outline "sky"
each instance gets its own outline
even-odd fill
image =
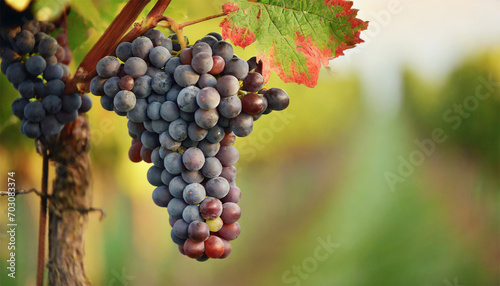
[[[345,52],[346,56],[334,60],[329,64],[335,73],[341,73],[353,69],[361,73],[363,84],[363,91],[366,104],[379,113],[395,115],[399,109],[401,101],[401,70],[408,66],[413,68],[429,81],[438,82],[464,58],[494,47],[500,48],[500,0],[477,0],[473,1],[453,0],[354,0],[354,8],[359,9],[358,18],[370,22],[369,29],[363,32],[361,37],[366,42],[353,49]]]

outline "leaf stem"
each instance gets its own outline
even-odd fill
[[[38,251],[37,270],[37,286],[43,286],[43,280],[45,264],[45,238],[46,234],[47,212],[47,200],[48,178],[48,169],[49,169],[47,149],[44,148],[43,151],[42,176],[41,189],[41,197],[39,223]]]
[[[205,21],[220,17],[224,16],[227,14],[225,13],[220,13],[218,14],[217,14],[209,16],[195,20],[191,21],[183,22],[179,24],[179,29],[181,29],[181,31],[184,27],[195,24]]]

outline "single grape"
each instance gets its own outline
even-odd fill
[[[106,56],[99,60],[96,66],[96,71],[98,75],[104,78],[109,78],[117,75],[119,71],[120,67],[120,63],[118,59],[116,57],[110,56]]]
[[[247,113],[253,115],[253,114],[262,113],[265,109],[266,106],[264,101],[265,101],[264,97],[260,96],[259,94],[255,93],[251,92],[253,93],[247,93],[241,100],[243,110]]]
[[[213,197],[207,197],[201,202],[200,207],[200,212],[202,217],[207,220],[213,220],[221,216],[223,210],[223,206],[222,202],[218,199]]]
[[[32,32],[31,32],[27,30],[22,30],[15,38],[15,42],[18,49],[21,54],[25,54],[31,52],[33,49],[35,45],[35,38]]]
[[[236,138],[236,136],[232,132],[230,133],[225,133],[224,138],[220,141],[221,146],[233,146],[235,142]]]
[[[169,185],[169,190],[171,195],[176,198],[182,199],[183,197],[183,192],[185,188],[188,184],[183,180],[181,176],[174,176],[170,181],[168,187]]]
[[[207,36],[211,36],[215,37],[218,41],[222,41],[223,39],[221,35],[217,32],[209,32],[211,33],[207,34]]]
[[[174,152],[165,156],[164,162],[164,166],[165,168],[170,174],[175,175],[180,174],[183,169],[183,165],[180,153]]]
[[[196,84],[200,76],[193,69],[190,65],[181,65],[177,67],[176,66],[174,73],[174,78],[177,84],[183,87],[185,87],[192,86]]]
[[[264,85],[264,80],[263,76],[259,73],[255,72],[249,72],[247,76],[245,77],[243,81],[243,85],[242,89],[249,92],[258,92]]]
[[[183,88],[175,83],[174,82],[171,88],[167,93],[166,95],[166,99],[167,101],[171,101],[175,103],[177,102],[177,99],[178,95]]]
[[[160,107],[159,111],[159,115],[165,120],[169,122],[171,122],[176,120],[180,117],[179,110],[177,104],[171,101],[165,101]]]
[[[157,119],[159,120],[153,120],[152,123],[152,128],[156,133],[161,134],[168,130],[169,129],[169,125],[170,123],[162,119]]]
[[[135,79],[140,77],[146,74],[147,69],[147,65],[145,61],[142,58],[138,57],[131,57],[127,59],[125,63],[124,68],[125,73],[131,76]]]
[[[214,157],[208,157],[210,158],[206,158],[205,163],[202,168],[201,171],[203,175],[207,178],[214,178],[221,175],[223,169],[222,165],[218,159]]]
[[[69,95],[64,95],[61,97],[62,107],[61,109],[66,112],[71,112],[79,109],[82,103],[82,102],[81,98],[79,94],[67,94]]]
[[[161,118],[160,113],[160,111],[162,104],[158,102],[153,102],[147,106],[147,114],[150,120],[157,120]]]
[[[233,166],[229,166],[227,167],[223,167],[222,171],[220,176],[225,178],[230,184],[235,181],[237,174],[237,169]]]
[[[36,76],[41,74],[45,69],[47,65],[45,59],[42,57],[38,55],[33,55],[26,60],[25,67],[28,72],[32,75]]]
[[[197,54],[192,58],[191,65],[194,70],[195,71],[200,74],[204,74],[209,72],[213,67],[213,59],[210,53],[202,52]],[[207,43],[202,43],[205,44]]]
[[[206,223],[208,225],[210,232],[215,232],[219,231],[222,227],[223,226],[223,222],[221,218],[219,217],[215,218],[217,219],[211,220],[206,220],[205,224]]]
[[[164,169],[164,161],[162,157],[161,159],[159,152],[159,148],[152,150],[151,158],[153,165],[159,168],[163,171]],[[161,175],[160,176],[161,178]]]
[[[113,98],[106,96],[101,96],[100,99],[101,106],[106,110],[109,111],[113,111],[114,106],[113,102]]]
[[[41,134],[45,135],[46,136],[54,136],[60,133],[64,126],[64,124],[61,124],[54,115],[48,115],[40,122],[40,126]]]
[[[65,87],[65,83],[61,80],[59,79],[56,79],[48,81],[46,85],[48,93],[54,95],[63,95]]]
[[[245,60],[238,58],[234,58],[225,62],[224,74],[227,75],[232,75],[236,77],[237,79],[242,80],[247,76],[249,69],[248,64]]]
[[[225,248],[225,247],[224,243],[221,238],[217,237],[218,236],[211,235],[208,239],[204,241],[205,247],[205,254],[210,258],[218,258],[222,256],[224,252]]]
[[[188,138],[194,141],[200,141],[204,139],[208,133],[208,130],[200,127],[194,122],[190,122],[188,126]]]
[[[168,131],[164,131],[160,136],[159,139],[162,147],[168,149],[166,150],[174,151],[178,149],[181,146],[182,142],[176,141],[171,137]]]
[[[225,239],[229,241],[236,239],[239,235],[241,231],[241,230],[240,226],[238,222],[234,222],[236,223],[228,224],[224,224],[220,230],[218,232],[221,238]]]
[[[188,237],[188,228],[189,224],[185,221],[182,219],[178,219],[174,224],[172,229],[175,235],[180,238],[183,239],[187,239]]]
[[[196,242],[190,239],[187,239],[184,244],[183,248],[185,255],[191,258],[198,258],[203,256],[205,250],[204,243],[202,242]]]
[[[142,146],[140,153],[142,160],[146,162],[147,163],[152,163],[151,158],[152,150],[147,148],[144,146]]]
[[[157,46],[152,49],[149,54],[149,59],[152,64],[156,67],[159,68],[163,68],[166,63],[171,57],[171,55],[167,48],[161,46]]]
[[[223,255],[220,256],[219,259],[223,259],[228,257],[232,250],[232,248],[230,242],[226,240],[221,238],[222,242],[223,240],[224,246],[224,251]]]
[[[41,136],[40,124],[38,123],[33,122],[29,121],[24,121],[24,124],[21,125],[21,132],[26,136],[33,139]]]
[[[200,170],[203,166],[205,162],[205,158],[203,152],[199,149],[194,147],[186,150],[182,156],[183,163],[187,170],[194,171]]]
[[[182,141],[187,138],[187,129],[188,125],[187,122],[182,119],[179,118],[171,123],[168,131],[171,137],[176,141]]]
[[[241,113],[242,109],[242,102],[238,96],[237,95],[233,95],[228,97],[222,98],[220,103],[217,109],[221,115],[227,118],[235,118]]]
[[[175,70],[178,66],[182,65],[181,59],[178,57],[171,57],[166,63],[164,67],[164,72],[173,75],[175,71]]]
[[[134,56],[132,52],[132,44],[129,42],[123,42],[119,44],[116,49],[116,54],[119,59],[123,62],[126,62],[129,58]]]
[[[168,187],[164,186],[159,186],[153,191],[152,196],[153,201],[157,206],[162,207],[167,207],[169,202],[173,199],[173,198],[169,191]]]
[[[147,148],[152,150],[159,146],[160,146],[159,137],[159,135],[155,133],[147,131],[144,131],[141,135],[141,141],[144,147],[145,146]]]
[[[233,55],[234,51],[233,47],[229,42],[225,41],[220,41],[216,43],[212,46],[213,55],[222,57],[225,61],[227,61],[231,59]]]
[[[196,102],[196,97],[198,93],[201,90],[197,87],[193,86],[188,86],[180,91],[177,98],[177,103],[180,109],[181,110],[185,112],[193,112],[197,110],[198,106]]]
[[[151,94],[152,88],[151,89],[152,83],[152,79],[149,75],[144,75],[140,77],[136,79],[135,78],[133,89],[132,87],[132,91],[136,96],[138,98],[146,98]]]
[[[46,113],[41,102],[39,101],[31,101],[25,106],[24,111],[24,118],[32,122],[40,122],[44,118]]]
[[[121,90],[119,85],[120,81],[120,78],[117,76],[113,76],[106,81],[103,88],[104,92],[107,96],[113,97]]]
[[[233,203],[238,203],[241,199],[241,190],[236,186],[231,186],[229,191],[227,195],[223,198],[220,200],[224,203],[232,202]]]
[[[196,124],[201,127],[207,129],[209,129],[213,127],[217,124],[219,117],[217,110],[217,109],[206,110],[199,108],[195,113],[194,115]]]
[[[206,36],[201,39],[200,38],[200,42],[204,42],[208,44],[211,47],[220,40],[218,40],[218,39],[210,35],[208,35]]]
[[[164,169],[162,172],[161,176],[161,180],[164,185],[168,186],[171,181],[174,177],[174,176],[170,174],[167,170]],[[161,151],[161,148],[160,149]]]
[[[146,60],[148,57],[149,52],[153,49],[153,45],[152,41],[148,38],[143,36],[141,36],[132,41],[131,50],[132,48],[132,54],[136,57],[142,58],[142,59]]]
[[[192,49],[190,48],[186,48],[180,53],[179,58],[180,58],[183,65],[190,65],[192,60],[193,55],[192,54]]]
[[[18,98],[14,100],[11,106],[12,113],[20,119],[22,120],[24,117],[24,109],[26,105],[30,102],[28,99],[22,98]]]
[[[194,221],[189,224],[188,229],[188,235],[190,239],[194,241],[201,242],[205,241],[210,235],[210,232],[209,227],[205,222],[199,221]]]
[[[178,219],[182,218],[182,214],[184,210],[188,205],[185,203],[183,199],[173,198],[168,204],[167,209],[168,213],[174,218]]]
[[[225,62],[223,58],[219,56],[213,56],[213,66],[211,70],[210,69],[209,74],[216,75],[217,75],[223,72],[225,67]]]
[[[127,112],[131,110],[135,107],[136,103],[136,97],[134,93],[130,91],[122,90],[116,94],[113,101],[114,105],[118,111]]]
[[[249,135],[253,130],[253,119],[252,115],[250,115],[244,112],[241,112],[237,117],[232,120],[231,121],[230,126],[233,131],[234,134],[239,137],[244,137]]]
[[[228,97],[234,95],[236,95],[239,89],[239,82],[237,78],[231,75],[224,75],[218,80],[217,85],[217,89],[221,97]]]
[[[223,204],[222,209],[221,219],[223,220],[224,224],[231,224],[237,222],[241,216],[241,210],[239,206],[235,203],[229,202]]]
[[[235,147],[231,146],[222,146],[218,152],[216,156],[224,167],[228,167],[233,165],[238,161],[239,157],[239,153],[237,149]]]
[[[220,96],[218,92],[215,88],[211,87],[205,87],[198,92],[196,96],[196,101],[199,107],[205,110],[208,110],[216,108],[219,105],[220,101]]]
[[[223,128],[217,125],[216,125],[210,129],[206,137],[207,140],[212,143],[217,143],[221,141],[224,137],[225,133]]]
[[[172,77],[169,74],[162,72],[156,74],[153,78],[151,82],[151,86],[154,91],[159,94],[165,95],[170,89],[172,87],[173,81]]]
[[[38,45],[38,51],[41,56],[45,58],[55,55],[58,45],[57,41],[54,38],[50,37],[46,37],[41,40],[40,41]]]
[[[148,37],[151,41],[155,41],[153,40],[160,38],[165,38],[164,34],[160,31],[156,29],[153,28],[145,32],[145,33],[142,35]]]
[[[100,76],[96,76],[91,80],[90,85],[90,92],[95,95],[98,96],[100,96],[105,95],[104,90],[104,85],[107,80],[107,79],[99,77]]]
[[[147,113],[147,108],[148,104],[146,99],[142,99],[140,98],[136,100],[136,102],[135,106],[131,110],[127,112],[127,119],[128,119],[133,122],[138,123],[142,123],[148,120]],[[101,99],[105,97],[108,97],[106,96],[102,97],[101,98]]]
[[[188,205],[183,211],[182,216],[183,220],[184,220],[188,223],[190,223],[194,221],[203,221],[203,219],[200,214],[199,209],[200,208],[196,205]]]
[[[158,94],[154,92],[152,92],[147,98],[148,103],[156,102],[163,103],[166,101],[166,96],[161,94]]]
[[[229,183],[225,178],[221,177],[216,177],[211,179],[206,183],[205,187],[206,193],[210,196],[220,199],[226,196],[229,191],[230,187]]]
[[[218,143],[212,143],[205,139],[204,139],[198,144],[198,148],[203,151],[203,152],[205,155],[205,157],[214,157],[218,152],[220,148],[220,144]]]
[[[186,203],[193,205],[196,205],[201,203],[205,197],[206,195],[205,189],[201,184],[197,183],[191,183],[184,188],[183,193],[183,197]]]
[[[186,240],[182,239],[178,237],[174,234],[173,230],[171,230],[171,238],[174,243],[180,246],[183,246]]]
[[[287,108],[289,104],[289,97],[287,93],[282,89],[276,88],[272,88],[268,90],[267,91],[264,96],[265,96],[268,102],[268,108],[278,111],[283,110]]]
[[[58,64],[51,64],[47,66],[43,73],[43,78],[48,81],[55,79],[61,79],[63,76],[64,71],[63,71],[62,67]]]
[[[180,117],[180,118],[186,121],[187,122],[193,122],[194,120],[194,112],[186,112],[181,110],[179,111]]]
[[[216,88],[217,82],[217,80],[213,75],[209,74],[202,74],[199,79],[198,84],[199,87],[203,89],[204,88],[210,87],[212,88]]]
[[[196,183],[202,183],[205,178],[204,177],[200,171],[191,171],[184,169],[181,173],[183,180],[189,184]],[[185,142],[184,140],[183,144]]]
[[[134,87],[134,79],[129,75],[127,75],[120,79],[119,86],[121,90],[126,90],[131,91]]]
[[[15,62],[15,63],[10,64],[5,73],[8,80],[10,82],[14,84],[19,84],[26,79],[27,75],[27,72],[23,63],[19,62]]]
[[[48,90],[42,79],[38,78],[34,80],[34,83],[35,95],[42,99],[49,95]]]
[[[147,179],[150,184],[154,186],[159,186],[163,185],[162,181],[161,180],[161,174],[163,170],[163,168],[159,168],[155,166],[151,166],[148,171],[147,174]]]
[[[78,112],[82,113],[86,113],[87,112],[91,109],[93,104],[92,100],[89,95],[85,94],[84,93],[81,99],[82,99],[82,103],[79,109],[78,108]]]
[[[167,38],[158,38],[154,40],[154,45],[157,46],[161,46],[167,49],[171,55],[173,48],[171,39]]]

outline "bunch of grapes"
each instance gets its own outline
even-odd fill
[[[69,69],[67,65],[71,60],[71,55],[67,46],[67,37],[63,32],[56,39],[48,35],[54,32],[55,27],[52,23],[40,22],[32,20],[26,22],[21,26],[10,28],[2,27],[0,46],[2,60],[1,65],[1,71],[19,92],[22,97],[15,99],[11,106],[13,114],[21,120],[21,133],[30,138],[37,138],[55,136],[61,131],[65,124],[72,122],[78,117],[79,112],[87,112],[92,107],[92,101],[87,95],[73,94],[64,94],[65,84],[64,80],[69,77]]]
[[[147,173],[149,183],[157,187],[151,195],[156,205],[167,208],[172,228],[171,238],[179,247],[179,251],[186,256],[202,261],[212,258],[226,258],[231,252],[230,241],[236,239],[240,233],[239,219],[242,212],[237,204],[242,196],[235,182],[237,170],[234,166],[239,157],[238,151],[233,145],[237,136],[244,137],[252,133],[254,121],[274,110],[283,110],[289,105],[289,98],[286,92],[278,88],[263,89],[264,79],[255,57],[246,61],[234,55],[233,46],[217,33],[211,33],[181,51],[176,36],[165,37],[162,32],[152,29],[133,41],[120,43],[116,49],[116,57],[108,56],[101,59],[96,66],[98,76],[92,79],[90,89],[93,94],[100,96],[103,108],[128,118],[129,135],[133,138],[128,158],[132,161],[153,163]]]

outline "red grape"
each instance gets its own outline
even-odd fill
[[[218,232],[219,236],[230,241],[236,239],[239,235],[241,230],[238,222],[234,222],[236,223],[228,224],[224,224],[220,230]]]
[[[231,186],[229,191],[227,195],[223,198],[220,200],[224,203],[230,202],[237,203],[241,200],[241,190],[236,186]]]
[[[217,75],[221,73],[224,69],[225,65],[225,62],[223,58],[219,56],[213,56],[213,66],[209,73],[213,75]]]
[[[207,220],[213,220],[220,216],[222,212],[222,207],[223,207],[222,203],[219,199],[212,197],[208,197],[204,199],[200,205],[200,211],[203,218]]]
[[[243,109],[246,113],[251,114],[256,114],[262,112],[264,107],[264,102],[263,97],[256,93],[247,93],[241,100]]]
[[[224,243],[221,238],[211,235],[205,242],[204,240],[205,247],[205,251],[206,255],[210,258],[218,258],[223,255],[225,248],[225,247]]]
[[[205,242],[197,242],[191,239],[187,239],[184,244],[183,248],[185,255],[191,258],[198,258],[202,256],[203,256],[205,250],[204,243]]]
[[[228,257],[231,252],[232,248],[230,242],[226,240],[221,238],[222,242],[223,240],[224,246],[224,253],[219,258],[219,259],[223,259],[227,257]]]
[[[241,210],[239,206],[235,203],[229,202],[223,204],[223,210],[221,216],[222,221],[223,219],[224,224],[231,224],[236,222],[241,216]]]

